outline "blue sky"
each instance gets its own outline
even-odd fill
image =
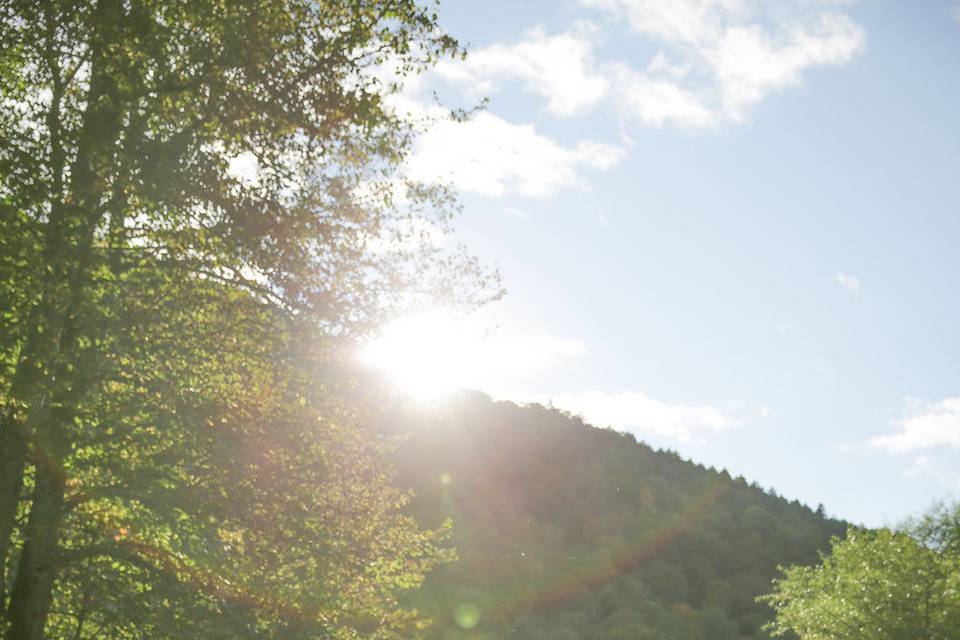
[[[406,169],[414,178],[450,180],[465,207],[452,239],[502,271],[508,296],[471,317],[455,334],[483,345],[461,353],[461,383],[507,398],[550,402],[703,463],[722,467],[846,519],[873,525],[895,522],[942,498],[960,495],[960,4],[946,1],[860,0],[570,0],[486,2],[444,1],[440,21],[472,51],[466,62],[448,62],[408,86],[395,105],[418,115],[437,113],[428,96],[434,90],[446,105],[467,106],[489,96],[489,107],[465,124],[438,122],[421,139]],[[421,339],[442,341],[431,328]]]

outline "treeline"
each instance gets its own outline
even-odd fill
[[[592,427],[555,409],[492,401],[481,394],[465,393],[428,419],[416,410],[397,409],[382,423],[386,432],[413,432],[397,455],[400,482],[415,489],[412,512],[424,526],[435,527],[450,519],[459,562],[438,568],[408,600],[435,619],[428,638],[618,639],[729,640],[770,637],[763,628],[774,612],[755,598],[769,592],[779,564],[814,564],[833,536],[843,536],[847,525],[797,502],[790,502],[739,479],[680,459],[675,453],[654,450],[629,435]]]

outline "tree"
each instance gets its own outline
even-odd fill
[[[802,640],[825,640],[835,638],[873,640],[945,640],[956,637],[960,623],[960,510],[959,506],[939,507],[917,521],[911,522],[898,530],[881,529],[876,531],[850,530],[845,540],[834,539],[831,550],[817,566],[795,566],[784,569],[771,594],[761,598],[776,610],[776,620],[768,628],[777,637],[794,631]]]
[[[0,626],[10,640],[36,640],[72,621],[74,638],[108,629],[110,637],[183,637],[175,630],[212,614],[237,638],[240,629],[296,637],[293,621],[336,638],[365,630],[386,636],[399,625],[392,590],[413,584],[437,556],[434,533],[421,533],[395,514],[405,499],[387,487],[376,450],[356,439],[356,408],[315,391],[340,381],[332,367],[343,341],[374,327],[405,284],[431,282],[445,291],[462,278],[488,292],[474,263],[392,242],[417,233],[416,221],[444,224],[453,208],[445,190],[398,182],[395,171],[410,143],[412,129],[386,109],[382,97],[398,86],[382,77],[386,65],[402,76],[460,49],[440,28],[435,13],[411,0],[199,0],[183,3],[140,0],[5,2],[0,4],[0,511]],[[371,476],[352,476],[358,496],[333,481],[352,463],[369,466]],[[283,601],[251,596],[256,581]],[[169,616],[142,605],[149,602],[170,604]],[[374,516],[389,524],[377,535],[368,528]],[[424,278],[423,267],[438,265],[437,278]],[[303,579],[303,593],[288,589],[292,581]],[[379,241],[398,250],[372,250]]]

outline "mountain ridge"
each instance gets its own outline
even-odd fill
[[[847,523],[771,493],[741,478],[688,461],[671,451],[656,450],[627,433],[590,426],[580,418],[553,408],[496,401],[481,392],[461,391],[432,413],[401,403],[386,412],[378,427],[386,434],[409,434],[396,452],[397,482],[415,493],[409,510],[423,526],[435,527],[450,519],[459,560],[437,570],[406,602],[428,613],[435,620],[426,638],[474,638],[641,639],[732,640],[769,638],[762,629],[771,612],[753,599],[769,590],[778,565],[815,563],[832,536],[843,535]]]

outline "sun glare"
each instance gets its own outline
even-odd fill
[[[455,388],[466,374],[475,357],[476,337],[450,315],[438,310],[433,310],[400,319],[388,325],[380,336],[361,350],[360,357],[364,363],[389,375],[399,387],[416,398],[425,400],[432,399]]]
[[[487,388],[518,372],[531,370],[550,363],[554,358],[581,353],[583,348],[579,341],[544,335],[507,334],[484,325],[475,317],[465,319],[443,309],[432,309],[396,320],[385,328],[381,335],[360,350],[360,358],[363,363],[386,373],[400,389],[419,400],[432,401],[459,387]]]

